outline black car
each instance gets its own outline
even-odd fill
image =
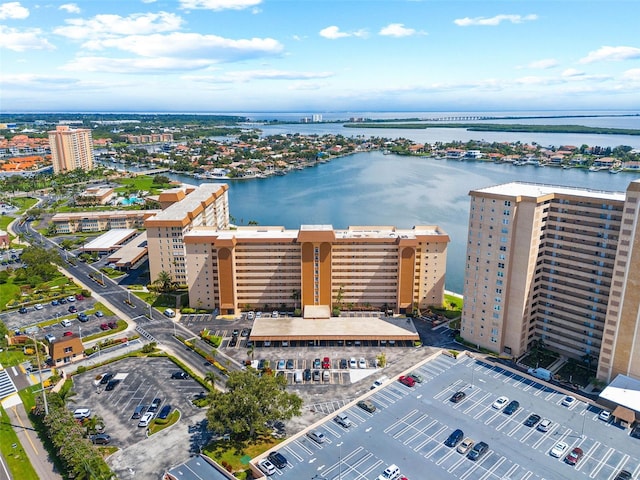
[[[348,363],[347,359],[341,359],[340,362],[340,369],[347,369],[348,367]]]
[[[513,400],[504,408],[503,413],[504,413],[508,415],[512,415],[515,411],[516,412],[519,407],[519,402],[515,400]]]
[[[632,430],[630,434],[631,437],[636,438],[640,438],[640,425],[636,425]]]
[[[241,337],[245,337],[249,336],[250,330],[245,328],[245,329],[242,330],[240,334]]]
[[[76,307],[73,305],[71,305],[68,309],[69,313],[77,313],[77,307]]]
[[[524,425],[528,427],[532,427],[536,425],[541,419],[542,418],[538,415],[536,414],[532,414],[525,420]]]
[[[113,378],[114,374],[110,373],[107,373],[103,375],[100,381],[100,384],[105,385]]]
[[[281,453],[277,452],[273,452],[268,455],[268,460],[272,463],[279,469],[283,469],[287,464],[288,463],[286,458]]]
[[[258,362],[258,370],[263,370],[265,368],[266,364],[266,360],[262,359],[261,358]]]
[[[151,413],[156,412],[159,408],[162,402],[162,399],[158,398],[154,398],[154,399],[151,404],[147,410],[148,414],[150,411]]]
[[[614,479],[615,480],[632,480],[632,473],[626,470],[621,470],[616,476]]]
[[[458,391],[452,395],[450,399],[450,401],[454,403],[458,403],[463,400],[466,396],[466,393],[462,391]]]
[[[63,305],[67,303],[67,302],[66,298],[63,298],[59,299],[58,303],[61,305]]]
[[[21,314],[26,314],[27,312],[27,308],[23,307],[19,307],[21,308],[17,311]]]
[[[234,329],[232,333],[233,338],[234,337],[237,337],[239,335],[239,331],[238,329]]]
[[[312,376],[311,371],[312,370],[308,368],[304,370],[303,375],[304,381],[311,381]]]
[[[94,444],[107,445],[110,441],[110,435],[103,433],[101,434],[97,434],[92,436],[91,439]]]
[[[105,390],[110,391],[114,389],[120,382],[120,380],[114,379],[115,380],[110,380],[106,385]]]
[[[189,376],[186,372],[182,371],[178,371],[173,373],[172,372],[171,378],[174,379],[185,379],[189,378]]]
[[[237,336],[233,336],[229,342],[228,346],[231,347],[235,347],[237,345],[238,339],[237,341]]]
[[[170,413],[172,408],[170,404],[167,404],[161,409],[158,415],[158,419],[167,419]]]
[[[469,453],[468,456],[469,459],[474,461],[477,460],[488,451],[489,447],[487,443],[483,442],[476,443]]]
[[[286,369],[293,370],[294,368],[294,360],[292,359],[288,359],[286,362]]]
[[[450,435],[444,443],[446,446],[451,447],[456,447],[462,440],[464,436],[464,432],[460,429],[456,429],[455,431],[450,434]]]

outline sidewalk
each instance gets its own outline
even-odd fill
[[[20,398],[16,395],[15,397],[8,397],[2,403],[9,417],[12,426],[17,435],[23,450],[37,474],[39,479],[44,480],[62,480],[62,476],[57,471],[28,417]]]

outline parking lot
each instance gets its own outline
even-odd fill
[[[0,317],[11,330],[25,332],[30,335],[34,335],[42,340],[46,335],[52,335],[57,339],[62,338],[65,332],[71,332],[84,338],[88,336],[111,328],[101,327],[102,325],[117,322],[118,318],[114,315],[109,315],[106,308],[101,317],[96,316],[96,302],[91,298],[69,302],[65,296],[64,303],[55,305],[48,303],[42,303],[40,309],[33,306],[26,307],[26,313],[13,312],[5,313]],[[86,321],[82,322],[77,318],[82,313],[86,314]],[[68,324],[64,327],[60,322],[68,319]],[[48,325],[41,325],[53,321]],[[71,312],[72,306],[75,311]]]
[[[346,429],[333,421],[331,416],[317,428],[326,438],[320,445],[306,436],[298,437],[278,450],[288,459],[289,465],[278,470],[277,475],[282,478],[345,479],[377,478],[388,465],[397,464],[404,475],[413,480],[428,478],[472,480],[505,479],[513,480],[574,478],[611,479],[622,469],[632,471],[635,477],[640,471],[638,452],[640,441],[629,437],[628,432],[611,423],[598,419],[600,409],[577,400],[569,408],[562,405],[563,393],[492,364],[482,362],[463,355],[458,360],[442,355],[414,370],[425,380],[410,388],[394,380],[387,387],[375,389],[369,398],[377,410],[371,414],[354,405],[345,411],[353,425]],[[489,446],[488,451],[474,462],[443,443],[458,428],[477,443],[484,440]],[[561,440],[569,445],[566,453],[579,446],[585,454],[575,467],[565,464],[563,455],[559,458],[552,457],[549,452]],[[521,407],[510,416],[491,406],[500,395],[519,402]],[[553,422],[546,432],[523,424],[532,412]],[[465,391],[466,397],[457,404],[449,399],[457,391]]]
[[[146,428],[137,427],[139,420],[130,418],[138,405],[150,405],[154,398],[161,398],[161,407],[168,404],[181,412],[181,424],[189,423],[189,419],[200,411],[190,403],[204,388],[193,379],[172,379],[171,374],[181,370],[174,363],[165,358],[128,358],[95,370],[75,375],[73,390],[76,394],[69,405],[69,409],[88,408],[96,415],[102,418],[106,427],[106,431],[111,437],[111,444],[124,449],[146,438]],[[110,372],[121,382],[111,391],[105,390],[105,386],[96,382],[96,376]]]

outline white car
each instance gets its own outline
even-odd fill
[[[268,460],[266,459],[259,462],[258,466],[263,473],[268,476],[270,476],[276,473],[276,469],[274,465]]]
[[[606,410],[602,410],[604,411],[601,411],[598,417],[599,419],[604,421],[607,422],[609,421],[612,413]]]
[[[567,407],[571,407],[576,401],[575,397],[569,396],[565,396],[565,397],[562,401],[562,405]]]
[[[360,358],[358,362],[358,364],[359,368],[367,368],[367,364],[365,358]]]
[[[71,321],[67,319],[63,319],[60,323],[63,327],[67,327],[71,326]]]
[[[41,310],[43,309],[43,305],[38,303],[34,306],[35,310]]]
[[[497,399],[496,399],[492,406],[495,409],[501,409],[505,407],[508,403],[509,402],[509,398],[505,396],[501,396]]]
[[[353,369],[357,368],[357,362],[355,358],[351,357],[349,361],[349,366],[352,370]]]
[[[141,418],[138,423],[138,427],[148,427],[150,422],[152,421],[154,417],[154,413],[145,413]]]
[[[66,298],[67,302],[68,302],[72,303],[76,301],[76,300],[75,296],[71,295]]]
[[[550,455],[556,458],[559,458],[563,456],[568,449],[568,444],[564,442],[559,442],[554,445],[554,446],[550,451]]]

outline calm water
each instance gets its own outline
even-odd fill
[[[301,224],[330,224],[337,228],[345,228],[351,225],[392,225],[402,228],[410,228],[416,225],[440,225],[450,236],[446,285],[447,289],[462,292],[469,208],[469,190],[512,181],[524,181],[605,190],[624,191],[636,175],[622,173],[614,175],[607,172],[587,172],[575,169],[539,168],[531,166],[517,167],[502,164],[462,162],[386,155],[376,151],[345,157],[284,176],[253,180],[230,181],[229,197],[231,213],[238,224],[246,224],[253,219],[261,225],[280,225],[297,230]],[[189,183],[202,183],[190,177],[171,175],[177,179]]]

